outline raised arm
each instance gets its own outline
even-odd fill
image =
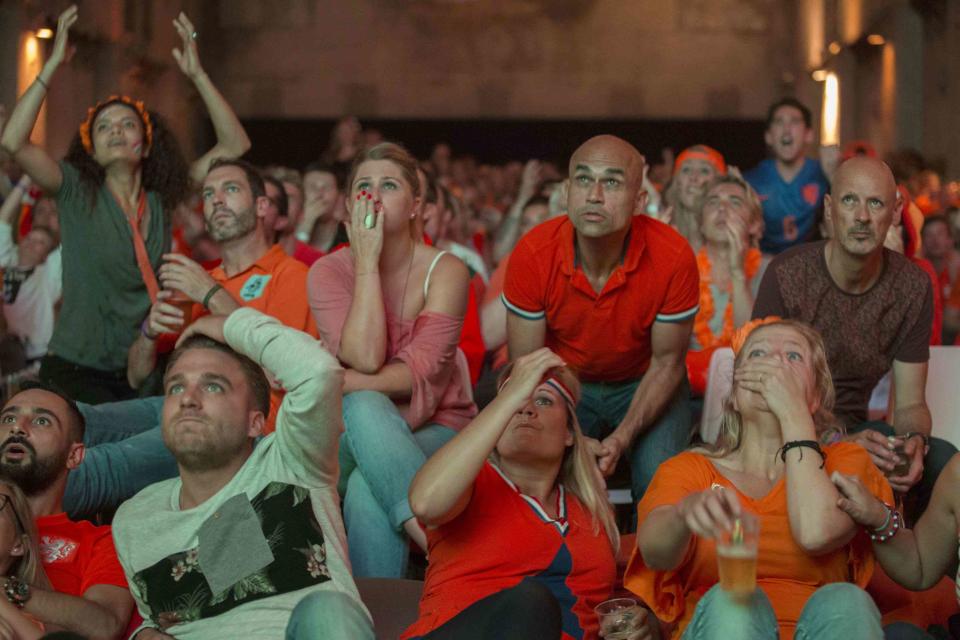
[[[286,467],[312,482],[336,483],[338,442],[343,429],[341,405],[343,382],[343,370],[322,343],[306,333],[285,326],[275,319],[250,308],[239,308],[223,322],[222,317],[210,316],[199,319],[194,325],[214,323],[218,317],[223,324],[223,335],[229,345],[261,365],[278,380],[286,392],[278,412],[276,434]]]
[[[457,517],[469,503],[474,482],[484,463],[508,425],[513,414],[526,403],[547,371],[553,367],[563,366],[562,359],[544,347],[517,360],[509,381],[488,406],[467,426],[428,460],[418,472],[411,485],[409,499],[413,513],[428,526],[439,526]]]
[[[251,146],[250,140],[233,110],[222,95],[213,84],[201,65],[196,43],[197,33],[189,18],[182,12],[173,22],[182,44],[182,49],[173,49],[172,53],[180,69],[194,84],[204,103],[212,122],[217,140],[216,145],[191,164],[190,173],[192,180],[198,184],[202,182],[213,160],[220,158],[237,158],[243,155]]]
[[[539,160],[529,160],[524,167],[518,194],[507,214],[500,223],[495,234],[493,253],[493,262],[498,263],[509,254],[518,240],[522,219],[523,210],[526,205],[534,196],[537,188],[542,180],[543,167]]]
[[[857,531],[852,519],[837,506],[839,494],[828,476],[823,459],[807,447],[797,447],[783,454],[787,493],[788,518],[793,539],[809,555],[819,555],[833,551],[847,544]],[[811,392],[791,365],[776,356],[758,356],[747,359],[734,373],[734,382],[746,390],[759,393],[779,422],[784,443],[796,441],[818,441],[817,435],[807,398]]]
[[[355,278],[353,294],[348,313],[341,332],[338,356],[343,364],[361,374],[374,374],[380,371],[386,359],[387,343],[386,313],[384,306],[379,261],[383,243],[383,216],[376,213],[372,196],[363,192],[353,196],[352,191],[347,193],[347,206],[350,216],[348,231]],[[373,228],[367,228],[366,221],[373,219]]]
[[[30,182],[29,176],[24,174],[0,206],[0,224],[6,227],[0,230],[0,266],[4,267],[15,266],[18,260],[18,249],[12,240],[17,216],[21,210],[23,196],[29,188]]]
[[[76,6],[72,5],[59,16],[53,51],[35,80],[21,97],[14,108],[0,138],[0,147],[9,152],[31,178],[44,190],[50,193],[59,191],[63,178],[62,172],[58,164],[44,149],[29,142],[29,136],[34,126],[49,85],[58,68],[68,56],[68,36],[70,27],[77,21],[78,11]]]

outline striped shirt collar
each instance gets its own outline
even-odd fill
[[[531,508],[538,517],[544,522],[553,525],[561,535],[565,535],[568,529],[569,523],[567,519],[566,500],[566,493],[563,484],[558,484],[557,503],[556,511],[558,515],[555,519],[549,516],[538,499],[522,493],[512,480],[509,479],[495,463],[490,462],[491,467],[497,472],[507,485],[517,493]]]

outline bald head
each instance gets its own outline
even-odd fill
[[[890,169],[885,163],[875,158],[859,156],[850,159],[840,165],[834,175],[830,194],[824,197],[825,220],[829,226],[832,245],[852,256],[866,257],[883,250],[883,242],[891,226],[899,225],[901,204],[896,182]]]
[[[586,161],[602,163],[617,167],[623,172],[628,183],[638,186],[641,182],[645,165],[645,159],[633,145],[622,139],[611,135],[604,134],[590,138],[579,147],[571,156],[569,171],[571,175],[575,173],[578,165]]]
[[[855,156],[841,163],[835,173],[832,184],[831,192],[835,197],[843,187],[852,180],[868,180],[878,189],[882,190],[895,198],[897,188],[896,181],[891,170],[887,164],[879,159],[866,156]]]
[[[570,177],[567,183],[567,212],[581,239],[607,237],[613,234],[625,235],[634,215],[643,211],[646,205],[646,192],[641,188],[645,163],[644,158],[632,145],[621,139],[610,135],[601,135],[590,139],[581,145],[572,155],[569,168]]]

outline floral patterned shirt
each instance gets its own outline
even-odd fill
[[[337,493],[337,445],[342,428],[341,405],[342,370],[320,342],[252,309],[242,308],[228,318],[224,332],[228,345],[258,362],[277,377],[287,391],[278,414],[276,431],[259,442],[249,458],[229,483],[203,504],[186,510],[180,508],[181,479],[177,478],[152,485],[119,508],[113,528],[117,551],[144,622],[182,640],[193,638],[282,638],[292,609],[309,592],[322,589],[341,591],[360,601],[349,568]]]

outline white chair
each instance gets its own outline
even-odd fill
[[[723,413],[724,404],[732,389],[733,371],[735,358],[732,348],[724,347],[715,350],[711,357],[708,369],[700,432],[702,440],[706,443],[713,443],[716,439],[719,431]]]
[[[932,415],[932,435],[948,441],[960,448],[960,346],[931,346],[926,388],[926,401]]]

